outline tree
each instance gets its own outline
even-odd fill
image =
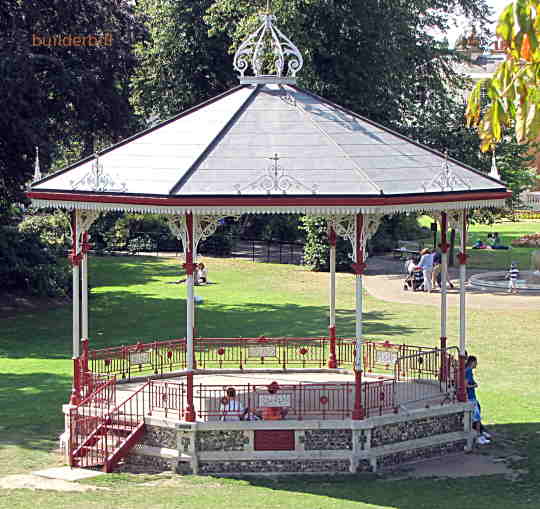
[[[499,65],[491,78],[480,80],[476,85],[469,98],[466,116],[468,124],[477,128],[481,139],[481,150],[485,152],[492,149],[503,140],[505,128],[513,129],[518,143],[524,143],[536,140],[540,132],[540,9],[540,1],[532,0],[517,0],[510,3],[504,10],[499,19],[496,32],[506,50],[506,60]],[[483,99],[485,94],[488,98],[487,105]]]
[[[164,119],[230,88],[236,84],[231,58],[226,52],[228,43],[223,35],[209,37],[208,28],[203,19],[207,9],[213,4],[212,0],[141,0],[137,5],[138,11],[150,20],[149,25],[150,39],[137,44],[136,51],[141,63],[133,79],[133,94],[132,101],[139,113],[148,118],[159,118]]]
[[[435,27],[444,32],[452,15],[459,9],[483,25],[489,11],[484,0],[453,0],[445,3],[435,0],[417,0],[393,2],[342,0],[274,0],[271,7],[278,19],[278,25],[303,52],[305,64],[299,76],[300,85],[387,126],[402,126],[405,112],[411,111],[420,101],[419,92],[428,90],[432,96],[447,95],[449,85],[453,87],[456,77],[451,65],[451,53],[444,44],[437,42],[430,34]],[[213,35],[225,34],[231,42],[231,53],[260,22],[257,16],[262,5],[246,0],[216,0],[208,10],[207,21]]]
[[[57,143],[66,147],[77,144],[76,156],[92,153],[96,136],[115,140],[132,132],[134,119],[129,102],[129,78],[136,63],[132,47],[133,41],[144,37],[145,31],[141,20],[135,16],[128,2],[121,0],[103,0],[99,2],[88,0],[55,0],[34,0],[28,3],[17,0],[4,0],[0,6],[0,70],[2,77],[0,103],[0,215],[8,209],[11,203],[24,201],[24,187],[33,174],[35,146],[39,146],[43,166],[47,167],[58,156]]]

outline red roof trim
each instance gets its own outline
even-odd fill
[[[26,193],[27,198],[57,201],[69,201],[99,203],[165,206],[269,206],[375,206],[397,205],[485,200],[506,199],[511,197],[513,193],[504,191],[456,193],[441,195],[420,195],[392,197],[379,196],[375,197],[324,197],[320,196],[306,197],[276,197],[272,196],[250,197],[167,197],[160,198],[152,197],[121,196],[42,192],[33,191]]]

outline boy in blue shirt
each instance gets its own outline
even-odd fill
[[[465,377],[467,396],[468,400],[474,402],[474,406],[472,418],[472,427],[479,433],[479,437],[477,439],[477,443],[481,445],[490,444],[490,435],[482,424],[481,421],[481,413],[480,415],[481,408],[476,396],[475,390],[478,386],[474,379],[473,371],[477,366],[477,358],[474,356],[469,356],[466,363],[465,370]]]

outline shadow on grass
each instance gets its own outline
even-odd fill
[[[90,344],[93,349],[139,342],[149,342],[184,337],[186,329],[185,300],[177,297],[159,297],[122,291],[109,291],[104,294],[95,296],[90,319]],[[272,304],[254,303],[238,305],[215,304],[207,302],[196,307],[196,331],[198,337],[258,337],[262,335],[270,337],[309,337],[328,336],[328,310],[326,306],[312,306],[289,304]],[[58,328],[58,320],[64,320],[61,334],[51,330],[45,330],[39,334],[21,334],[27,339],[23,342],[16,339],[6,340],[2,346],[2,353],[9,358],[60,358],[69,359],[71,355],[71,315],[65,309],[63,315],[49,322],[47,328]],[[364,333],[373,338],[394,336],[407,336],[419,329],[395,323],[391,312],[371,311],[364,314]],[[353,310],[341,309],[336,310],[337,336],[354,336],[355,326],[355,314]],[[42,338],[47,338],[46,344]]]
[[[93,287],[100,286],[119,286],[147,284],[156,281],[160,281],[164,277],[176,276],[180,277],[185,275],[185,271],[182,267],[183,261],[181,258],[174,258],[178,263],[171,263],[169,258],[165,259],[146,257],[123,257],[91,257],[89,261],[89,275],[90,283]]]
[[[6,434],[14,434],[23,446],[26,441],[25,437],[28,433],[29,447],[35,448],[36,437],[44,437],[48,435],[58,436],[64,425],[63,415],[60,407],[68,401],[71,389],[72,380],[70,375],[60,375],[48,372],[18,374],[0,373],[0,408],[2,408],[0,447],[6,444]]]
[[[331,477],[311,476],[303,476],[299,478],[247,478],[245,482],[252,486],[262,487],[282,493],[287,491],[296,494],[315,495],[331,499],[328,506],[339,507],[339,500],[370,504],[374,507],[397,509],[457,509],[503,509],[521,507],[538,507],[540,472],[540,422],[498,425],[490,427],[494,434],[493,445],[502,440],[510,448],[501,455],[508,457],[509,453],[516,457],[520,456],[524,459],[513,465],[516,468],[525,469],[526,473],[514,480],[507,479],[501,476],[483,476],[471,478],[449,479],[409,479],[396,481],[386,480],[384,475],[377,480],[369,476],[356,475]],[[491,444],[479,452],[483,454],[490,454]],[[468,461],[465,455],[463,462]]]

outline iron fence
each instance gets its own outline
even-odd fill
[[[457,347],[450,347],[443,349],[434,349],[400,357],[395,362],[395,382],[407,382],[403,387],[404,394],[400,397],[403,406],[427,400],[442,404],[456,402],[459,379],[459,370],[458,351]]]
[[[256,384],[213,385],[194,384],[194,396],[197,418],[204,421],[231,420],[258,420],[264,417],[264,409],[268,407],[283,409],[282,418],[295,420],[314,419],[326,420],[331,419],[349,419],[353,410],[355,385],[353,381],[337,383],[307,383],[270,385]],[[181,419],[185,416],[186,394],[186,386],[184,382],[151,381],[149,385],[149,413],[163,412],[165,416],[174,415]],[[362,403],[366,417],[397,411],[396,384],[394,380],[362,382]],[[234,389],[236,404],[229,406],[229,389]]]
[[[202,369],[218,369],[227,368],[242,369],[268,367],[286,368],[323,368],[328,364],[330,338],[194,338],[194,358],[196,367]],[[127,379],[137,376],[157,375],[187,369],[186,344],[185,339],[175,339],[166,341],[136,344],[88,351],[88,364],[91,372]],[[336,338],[336,353],[339,367],[351,367],[354,361],[354,339],[346,338]]]

